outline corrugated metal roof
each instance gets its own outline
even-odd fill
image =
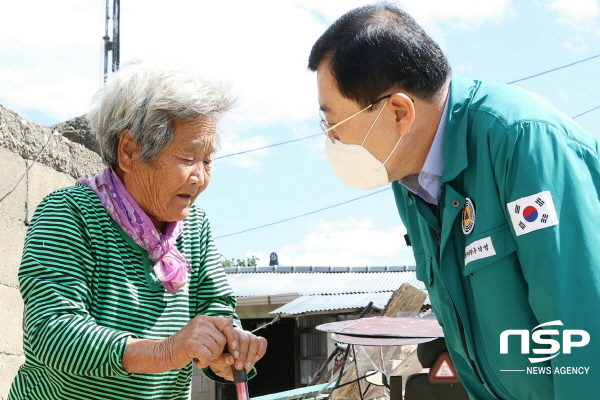
[[[373,301],[373,307],[379,309],[383,309],[389,300],[393,292],[383,292],[381,293],[366,293],[350,294],[328,295],[321,295],[303,296],[269,313],[272,314],[280,314],[295,315],[312,312],[348,309],[361,309],[367,306],[369,302]]]
[[[227,278],[237,297],[266,296],[293,293],[297,293],[303,296],[312,295],[364,293],[391,292],[398,289],[402,284],[406,282],[420,289],[425,289],[424,284],[416,279],[415,271],[405,272],[344,272],[340,273],[324,272],[291,272],[287,273],[271,272],[262,272],[226,273]]]
[[[383,309],[389,300],[393,292],[399,288],[404,283],[408,283],[420,289],[425,290],[424,284],[416,279],[416,271],[403,267],[368,267],[342,267],[269,267],[255,268],[226,268],[226,276],[234,292],[237,297],[250,297],[273,296],[296,293],[302,296],[271,312],[271,314],[280,314],[295,315],[312,312],[338,310],[361,309],[367,306],[372,300],[375,308]],[[427,298],[425,305],[429,303]]]
[[[240,266],[225,268],[225,273],[244,273],[267,272],[289,273],[294,272],[394,272],[415,271],[415,266],[403,265],[405,266],[256,266],[240,267]]]

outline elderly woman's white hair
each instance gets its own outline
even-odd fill
[[[234,100],[224,87],[196,72],[147,62],[137,62],[126,65],[110,77],[103,88],[95,95],[87,117],[92,131],[99,143],[103,162],[109,165],[117,165],[117,151],[120,135],[125,130],[129,130],[140,151],[140,161],[147,162],[153,161],[172,138],[174,134],[173,122],[177,120],[192,120],[207,116],[213,116],[218,120],[221,115],[232,107]]]

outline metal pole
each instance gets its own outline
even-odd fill
[[[348,345],[352,348],[354,363],[356,371],[356,377],[360,377],[360,372],[358,368],[358,361],[356,356],[355,347],[354,345]],[[361,379],[359,378],[356,381],[361,400],[364,400],[364,398],[361,386]]]
[[[110,43],[109,41],[110,37],[108,36],[109,22],[110,18],[109,15],[109,0],[106,0],[105,19],[105,34],[103,38],[104,42],[104,63],[103,70],[104,82],[106,82],[108,70],[108,54]]]
[[[337,354],[339,350],[337,346],[336,346],[325,362],[315,374],[307,386],[311,386],[319,379],[321,375],[327,367],[328,365]],[[369,312],[373,304],[372,300],[362,311],[359,316],[359,319],[365,316],[367,312]]]
[[[113,5],[113,29],[112,52],[112,72],[118,71],[120,64],[120,0],[114,0]]]

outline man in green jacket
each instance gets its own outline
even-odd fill
[[[388,4],[375,4],[352,10],[335,22],[316,42],[309,57],[309,69],[316,71],[326,142],[326,154],[333,171],[345,182],[357,188],[370,189],[392,182],[399,213],[408,231],[417,264],[417,277],[425,283],[459,376],[472,399],[600,399],[600,249],[600,147],[597,140],[571,120],[536,96],[516,87],[473,81],[451,76],[450,66],[439,48],[405,11]]]

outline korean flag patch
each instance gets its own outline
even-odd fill
[[[532,232],[537,230],[556,225],[559,223],[550,191],[545,191],[533,195],[516,200],[507,204],[507,206],[516,235],[518,236]]]

